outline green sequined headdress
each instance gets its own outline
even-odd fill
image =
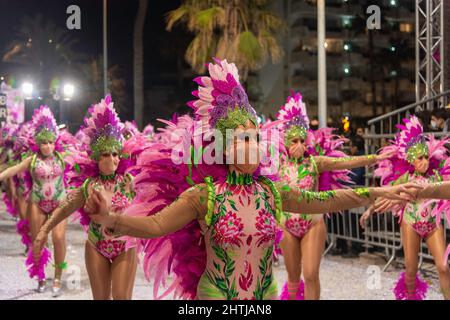
[[[396,125],[400,130],[396,136],[395,143],[399,148],[400,156],[406,160],[410,163],[414,162],[415,159],[420,156],[428,156],[428,148],[426,139],[423,133],[423,128],[419,120],[416,116],[412,116],[408,119],[403,119],[404,125],[402,124]]]
[[[303,101],[300,93],[292,93],[292,95],[287,98],[286,104],[282,107],[277,115],[277,119],[284,121],[284,126],[283,126],[285,138],[284,137],[285,146],[289,146],[291,142],[294,138],[301,138],[306,140],[309,128],[309,119],[307,115],[306,107]]]
[[[90,140],[91,157],[96,160],[98,160],[101,154],[106,152],[111,153],[115,152],[120,154],[122,150],[122,144],[124,139],[122,133],[124,127],[114,109],[112,100],[110,95],[108,95],[100,102],[89,109],[90,117],[85,119],[85,133],[89,136]]]
[[[58,136],[58,131],[56,121],[53,114],[47,106],[43,105],[39,109],[35,109],[32,119],[32,124],[33,128],[34,140],[38,146],[44,142],[55,142]]]
[[[208,66],[209,76],[196,77],[194,81],[199,85],[198,90],[192,93],[199,99],[187,103],[195,110],[197,120],[201,120],[205,127],[204,130],[211,130],[218,129],[225,138],[227,129],[234,129],[240,125],[245,125],[248,120],[254,123],[257,128],[258,125],[256,112],[250,104],[246,93],[239,81],[239,76],[237,68],[234,63],[229,63],[225,60],[219,60],[215,59],[215,63],[210,63]]]

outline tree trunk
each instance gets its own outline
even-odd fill
[[[139,0],[138,10],[134,26],[133,41],[134,50],[133,55],[133,72],[134,104],[134,118],[139,129],[143,129],[143,120],[144,98],[143,70],[144,66],[143,45],[143,34],[148,4],[148,0]]]

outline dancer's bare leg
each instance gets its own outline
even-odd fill
[[[445,263],[444,258],[446,247],[443,228],[444,227],[440,226],[427,238],[426,242],[429,249],[434,258],[435,265],[439,275],[440,284],[443,295],[445,300],[450,300],[450,271],[448,265]]]
[[[323,219],[313,224],[310,229],[301,240],[301,251],[303,263],[303,276],[305,283],[305,300],[316,300],[320,299],[320,281],[319,274],[321,258],[324,251],[326,238],[326,228],[324,220]]]
[[[137,257],[135,249],[130,249],[123,253],[114,259],[112,266],[112,295],[114,300],[131,300],[134,284],[137,266]]]
[[[111,297],[111,265],[110,261],[101,255],[92,244],[86,241],[85,248],[85,258],[86,266],[90,282],[92,294],[94,300],[109,300]]]
[[[28,208],[29,206],[29,221],[31,236],[33,241],[34,241],[40,229],[44,223],[46,219],[46,216],[42,210],[35,203],[31,202],[30,202]],[[44,281],[39,281],[40,286],[41,285],[46,282],[43,280]]]
[[[415,281],[418,268],[419,257],[418,256],[420,248],[420,237],[408,223],[402,222],[401,227],[402,240],[405,260],[405,285],[408,291],[408,294],[413,294],[415,290]]]
[[[65,261],[66,251],[66,241],[65,237],[67,222],[67,220],[64,220],[55,227],[52,231],[52,239],[54,247],[55,272],[55,279],[61,280],[62,273],[61,264]]]
[[[17,197],[17,203],[19,214],[20,219],[22,220],[26,220],[27,218],[27,203],[25,199],[22,195],[18,196]]]
[[[282,251],[287,272],[288,276],[288,282],[289,300],[295,300],[300,279],[301,275],[301,254],[300,239],[296,237],[287,231],[283,230],[283,238],[280,243],[280,247]]]

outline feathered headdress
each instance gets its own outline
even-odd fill
[[[139,135],[140,133],[139,129],[137,127],[136,123],[133,121],[125,121],[124,125],[123,134],[124,138],[127,140],[133,136]]]
[[[302,101],[302,97],[300,93],[292,93],[287,99],[286,104],[282,107],[277,115],[277,119],[284,121],[283,129],[285,136],[284,142],[287,147],[295,137],[299,137],[303,139],[307,138],[309,127],[309,119],[307,115],[306,106],[304,102]]]
[[[44,142],[55,142],[58,136],[58,131],[56,121],[53,114],[48,106],[42,105],[39,109],[35,109],[32,119],[33,134],[35,142],[38,146]]]
[[[150,124],[148,124],[143,130],[143,134],[149,137],[153,137],[153,136],[155,133],[154,127]]]
[[[214,59],[215,63],[208,63],[209,76],[201,76],[193,79],[199,86],[197,91],[191,93],[199,99],[187,103],[195,110],[196,120],[202,120],[205,131],[219,129],[224,137],[227,129],[234,129],[239,125],[244,125],[250,119],[256,126],[258,125],[256,112],[250,104],[246,93],[239,81],[239,76],[237,68],[234,63],[229,63],[225,60]]]
[[[403,119],[404,124],[398,124],[397,126],[400,130],[397,134],[394,143],[399,147],[400,157],[406,160],[410,163],[414,162],[417,157],[421,155],[428,155],[428,149],[425,137],[423,133],[423,128],[419,120],[416,116],[412,116],[408,119]]]
[[[5,123],[0,129],[0,147],[7,148],[11,148],[14,142],[14,138],[15,134],[14,134],[18,128],[18,124],[9,123]]]
[[[448,175],[444,163],[447,157],[446,144],[450,143],[450,139],[446,137],[440,139],[436,139],[431,135],[425,135],[417,117],[412,116],[408,119],[403,119],[404,125],[396,125],[400,130],[391,144],[381,149],[380,154],[391,152],[395,153],[391,158],[379,162],[374,174],[381,178],[381,184],[388,184],[406,173],[414,173],[414,167],[412,163],[419,155],[425,155],[429,157],[429,167],[427,175],[434,175],[437,171],[441,175]]]
[[[90,151],[92,159],[98,159],[101,154],[105,152],[116,152],[120,154],[122,150],[122,144],[124,139],[122,133],[124,126],[121,122],[114,108],[112,100],[110,95],[107,95],[100,103],[96,104],[89,109],[90,117],[84,119],[85,127],[84,131],[90,137]]]

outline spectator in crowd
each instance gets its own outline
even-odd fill
[[[319,122],[317,118],[313,118],[310,123],[310,128],[313,130],[317,130],[319,127]]]
[[[364,155],[365,153],[364,143],[364,139],[358,132],[358,130],[363,128],[358,128],[356,132],[356,134],[351,140],[351,145],[350,152],[352,156],[357,156]],[[357,185],[365,185],[365,168],[363,167],[359,167],[361,168],[356,168],[352,169],[353,174],[352,177],[352,181]]]
[[[424,132],[430,132],[431,130],[430,126],[431,120],[431,112],[428,110],[422,110],[415,113],[422,125],[424,130]]]
[[[449,111],[445,108],[440,108],[433,110],[431,113],[431,128],[435,130],[441,131],[447,133],[450,127]]]
[[[356,132],[356,136],[363,137],[364,137],[365,129],[362,127],[357,127]]]

